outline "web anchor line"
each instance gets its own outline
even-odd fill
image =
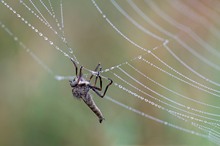
[[[51,26],[49,22],[44,20],[45,19],[47,19],[39,12],[38,12],[39,10],[35,4],[31,1],[30,1],[31,3],[40,15],[40,16],[33,10],[22,0],[20,0],[20,3],[32,14],[37,18],[45,25],[54,32],[54,34],[58,36],[66,46],[66,48],[71,55],[69,55],[74,57],[72,59],[76,61],[76,63],[79,63],[76,57],[73,53],[73,51],[71,47],[69,45],[65,36],[64,27],[63,13],[63,9],[61,8],[61,24],[60,23],[56,17],[55,13],[54,12],[52,13],[42,0],[40,0],[40,2],[49,14],[55,21],[55,23],[56,23],[59,30],[60,32],[61,30],[61,34],[55,29]],[[59,6],[62,7],[62,6],[62,4]],[[52,8],[52,5],[51,6]]]
[[[18,19],[19,19],[27,26],[32,30],[46,41],[57,50],[63,54],[66,57],[70,59],[73,59],[78,65],[79,63],[79,62],[74,54],[71,54],[74,56],[72,57],[67,53],[60,48],[52,41],[42,32],[34,26],[24,18],[9,5],[3,0],[1,0],[1,3],[6,6],[9,10],[15,14]],[[54,78],[59,81],[64,80],[68,80],[74,78],[70,76],[55,75],[54,73]],[[44,22],[44,20],[39,17],[35,12],[30,12],[36,16],[43,24]],[[33,11],[22,1],[24,0],[21,0],[20,3],[24,5],[29,11]],[[84,66],[84,70],[89,71],[87,72],[93,73],[94,71],[89,69],[85,67]],[[51,28],[48,22],[47,21],[45,25]],[[34,59],[41,60],[35,55]],[[27,47],[24,47],[24,43],[20,42],[22,45],[21,46],[25,48]],[[42,66],[46,66],[47,65],[44,65],[42,61],[41,63],[37,62],[40,64],[42,64]],[[57,31],[54,30],[55,34],[58,34]],[[52,5],[50,2],[51,6],[50,5],[51,9],[53,9]],[[51,12],[53,13],[56,19],[55,12]],[[35,5],[31,0],[29,1],[32,2],[32,5]],[[37,6],[34,6],[36,10],[37,8],[38,10]],[[63,16],[61,16],[61,19],[63,19]],[[62,27],[64,27],[64,24],[62,24]],[[66,45],[69,46],[67,43],[66,41]],[[61,7],[61,11],[63,10]],[[57,19],[57,23],[59,23],[58,21]],[[62,4],[59,5],[62,6]],[[41,16],[43,16],[42,13]],[[46,67],[47,68],[49,69],[50,68]],[[9,30],[8,27],[7,29]],[[62,28],[61,29],[62,31]]]

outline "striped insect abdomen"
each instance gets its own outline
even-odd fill
[[[100,110],[95,103],[92,98],[90,94],[87,94],[86,98],[83,98],[83,100],[88,106],[97,116],[99,119],[100,124],[104,119],[104,118]]]

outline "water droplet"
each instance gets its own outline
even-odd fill
[[[14,40],[17,41],[19,39],[16,37],[14,37]]]
[[[51,41],[49,41],[50,45],[53,45],[53,42]]]
[[[141,54],[139,57],[138,55],[138,59],[142,59],[142,58]]]
[[[69,48],[69,51],[72,55],[73,51],[72,48]]]
[[[169,43],[169,40],[165,40],[163,44],[166,45]]]
[[[46,37],[43,38],[47,41],[49,39]]]
[[[61,76],[55,76],[55,79],[58,80],[62,80],[64,78]]]
[[[69,57],[69,55],[65,53],[63,54],[67,57]]]
[[[103,18],[106,18],[106,15],[103,15]]]
[[[39,33],[39,36],[43,36],[43,34],[41,33]]]

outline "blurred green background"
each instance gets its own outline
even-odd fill
[[[100,125],[97,118],[84,103],[73,98],[68,80],[58,81],[38,64],[30,55],[1,28],[0,33],[0,132],[0,146],[80,146],[93,145],[97,146],[110,145],[202,145],[212,145],[214,144],[206,139],[171,128],[143,117],[121,107],[105,99],[101,99],[92,93],[94,99],[104,115],[106,120]],[[130,60],[134,57],[147,53],[132,45],[119,35],[102,17],[91,2],[86,0],[74,1],[63,1],[64,27],[66,37],[81,65],[92,70],[99,61],[102,65],[103,69],[111,67]],[[4,23],[35,55],[57,75],[74,75],[75,72],[72,64],[68,58],[52,47],[22,22],[8,9],[2,4],[0,4],[0,21]],[[109,1],[99,1],[97,2],[106,15],[116,26],[121,31],[133,41],[151,50],[156,46],[160,46],[163,44],[151,36],[145,34],[128,21]],[[107,94],[111,97],[151,115],[191,129],[192,127],[166,113],[137,100],[127,93],[123,92],[115,86],[111,86]],[[201,94],[187,86],[177,82],[163,74],[156,71],[148,65],[135,61],[131,64],[141,69],[154,79],[181,93],[195,97],[200,96],[204,102],[215,102],[219,100],[207,101],[207,95]],[[181,57],[189,62],[192,60],[197,62],[190,67],[196,68],[199,63],[200,67],[198,69],[205,74],[217,80],[219,77],[213,76],[217,72],[205,73],[209,67],[201,65],[201,62],[189,55],[190,53],[183,49],[179,51],[180,45],[145,22],[123,1],[117,2],[140,24],[157,35],[171,40],[171,46],[178,55],[183,54]],[[195,32],[212,45],[219,46],[214,37],[208,30],[202,33],[203,27],[199,26],[200,22],[192,22],[186,17],[177,12],[167,1],[157,1],[156,3],[161,9],[180,23],[195,28]],[[52,40],[65,51],[65,45],[46,27],[23,6],[19,2],[7,1],[15,10]],[[188,35],[169,24],[158,16],[149,6],[142,1],[135,2],[150,17],[158,24],[187,42],[192,46],[194,42],[187,41]],[[160,57],[181,72],[188,72],[182,66],[175,61],[163,47],[159,47],[154,53]],[[146,82],[153,89],[169,97],[168,93],[150,83]],[[54,9],[59,19],[59,2],[52,2]],[[124,69],[138,79],[142,80],[138,74],[129,70],[125,65]],[[41,12],[46,15],[48,20],[55,26],[55,22],[51,19],[41,6]],[[112,78],[115,82],[119,82],[111,72],[102,75]],[[163,68],[153,57],[147,55],[147,59]],[[207,52],[194,45],[203,55]],[[208,59],[212,58],[215,62],[219,62],[218,58],[213,58],[207,54]],[[179,102],[185,102],[193,107],[193,104],[188,101],[183,101],[176,99]],[[117,69],[113,71],[123,76]],[[193,74],[191,78],[197,80]],[[143,87],[138,86],[142,91]],[[199,13],[201,17],[204,14]],[[103,84],[106,85],[106,79]]]

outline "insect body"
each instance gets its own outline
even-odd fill
[[[94,75],[92,74],[90,77],[89,81],[83,78],[82,73],[82,66],[80,67],[79,76],[78,73],[78,68],[75,62],[71,59],[72,63],[73,62],[76,72],[76,77],[72,80],[69,81],[72,88],[72,92],[73,96],[77,98],[77,99],[81,99],[82,98],[83,100],[94,113],[98,116],[100,124],[104,119],[104,118],[101,112],[93,100],[91,94],[90,96],[89,90],[92,89],[96,94],[102,98],[104,97],[106,93],[108,88],[113,82],[112,80],[108,78],[110,82],[106,87],[103,94],[100,93],[101,90],[102,92],[102,79],[100,75],[101,68],[99,63],[97,67],[96,67],[95,71],[96,73],[99,68],[99,70],[96,76],[94,85],[91,85],[90,82]],[[96,85],[98,78],[100,82],[100,87],[97,87]]]

